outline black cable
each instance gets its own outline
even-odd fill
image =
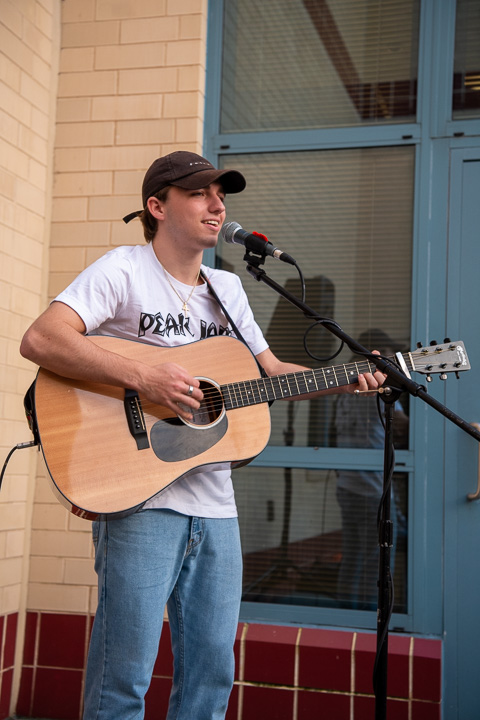
[[[22,449],[36,446],[37,442],[34,440],[28,442],[20,443],[13,447],[9,452],[3,466],[2,470],[0,474],[0,491],[2,486],[3,480],[6,470],[8,463],[14,452],[19,449]]]

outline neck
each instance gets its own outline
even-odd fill
[[[155,254],[162,267],[173,277],[184,284],[189,285],[198,285],[204,283],[199,276],[199,272],[203,256],[203,251],[186,259],[185,255],[169,247],[165,247],[153,240],[152,245]]]

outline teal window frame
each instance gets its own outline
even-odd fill
[[[204,137],[204,154],[215,163],[222,157],[235,154],[306,150],[413,145],[415,149],[415,177],[414,184],[411,341],[425,344],[436,338],[440,343],[449,332],[445,325],[445,290],[447,259],[449,154],[451,148],[480,143],[480,119],[452,120],[451,104],[456,0],[421,0],[418,71],[417,119],[415,123],[287,131],[220,134],[220,109],[223,7],[225,0],[209,0],[208,12],[206,95]],[[420,401],[414,400],[411,405],[410,450],[396,452],[396,468],[409,474],[408,614],[393,614],[390,625],[392,630],[441,636],[443,627],[444,580],[441,548],[444,541],[442,485],[435,479],[443,477],[443,459],[438,451],[438,438],[443,438],[443,419]],[[383,468],[383,452],[376,450],[345,450],[323,447],[320,454],[315,448],[269,447],[252,463],[259,467],[335,468],[349,466],[375,468]],[[271,605],[260,603],[242,603],[241,620],[246,621],[375,629],[371,613],[327,608]],[[445,402],[445,390],[441,382],[433,382],[428,391],[441,402]],[[205,252],[205,262],[214,266],[215,256],[213,250]]]

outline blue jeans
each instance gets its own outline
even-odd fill
[[[215,519],[188,517],[168,510],[152,509],[118,519],[93,524],[99,591],[99,599],[90,645],[86,678],[84,720],[139,720],[144,717],[144,697],[149,685],[158,650],[165,604],[168,608],[174,658],[173,683],[167,720],[221,720],[225,715],[234,677],[233,647],[237,628],[241,594],[242,559],[237,519]]]

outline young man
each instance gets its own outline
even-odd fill
[[[229,466],[217,464],[189,473],[149,501],[134,515],[93,523],[99,598],[88,659],[84,720],[138,720],[144,716],[144,697],[149,685],[160,638],[164,609],[167,604],[174,656],[174,676],[167,720],[215,720],[224,718],[233,681],[233,651],[241,594],[241,553],[236,510]],[[302,369],[297,366],[279,361],[270,350],[253,315],[237,275],[201,266],[203,250],[215,247],[225,216],[225,194],[243,191],[246,179],[237,171],[215,169],[208,160],[193,153],[179,151],[156,160],[146,173],[142,188],[143,210],[124,219],[140,216],[147,245],[115,248],[84,271],[29,328],[22,341],[21,354],[41,366],[66,377],[99,382],[136,390],[144,399],[167,407],[187,421],[203,397],[199,384],[179,363],[162,363],[151,367],[100,348],[88,339],[88,333],[120,336],[160,345],[180,345],[201,339],[214,328],[217,334],[232,334],[230,324],[199,273],[203,270],[255,356],[270,376]],[[348,386],[344,391],[375,389],[383,380],[383,374],[359,376],[358,386]]]

